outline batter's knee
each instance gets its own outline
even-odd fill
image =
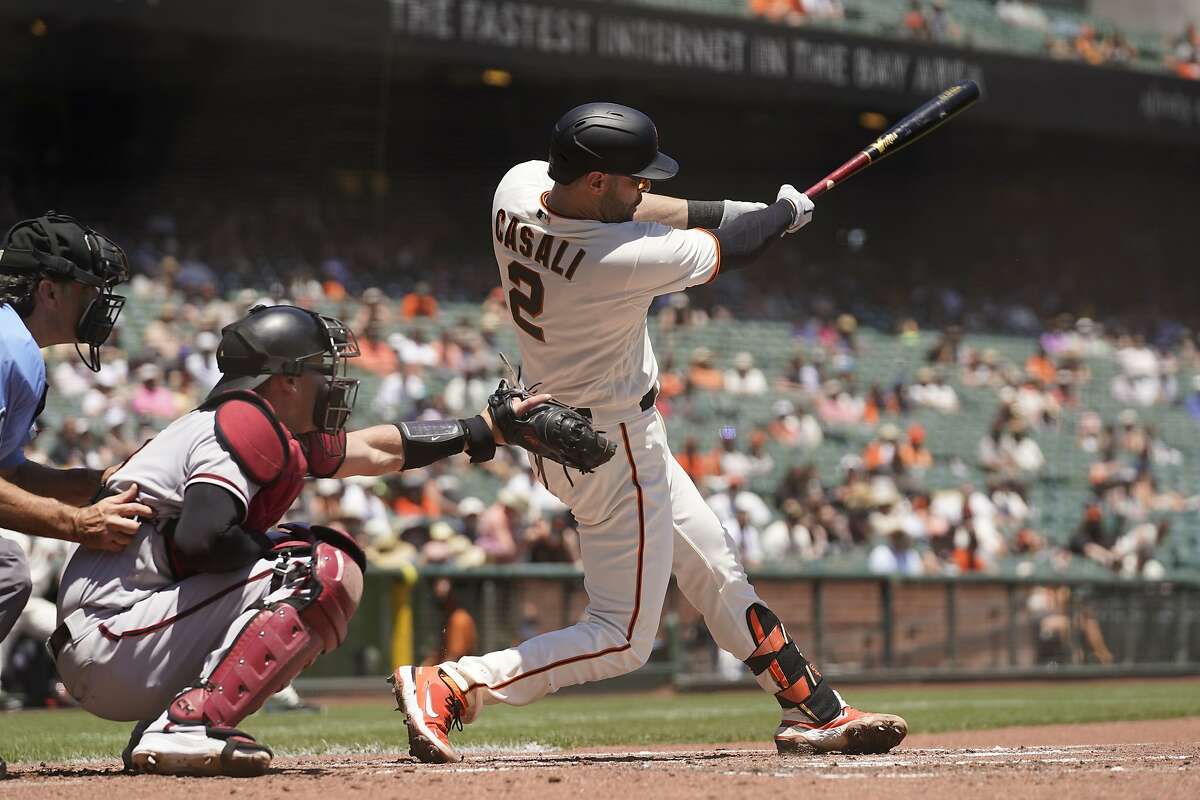
[[[643,635],[635,632],[632,639],[628,641],[628,647],[614,654],[613,661],[613,676],[626,674],[634,671],[645,665],[649,660],[653,650],[654,640],[653,632],[647,635]]]
[[[653,634],[645,636],[635,635],[630,643],[630,651],[631,661],[635,664],[631,669],[636,669],[646,664],[649,660],[653,651],[654,642],[654,638]]]

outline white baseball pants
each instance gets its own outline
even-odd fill
[[[756,649],[745,613],[750,605],[761,602],[738,560],[734,543],[669,449],[663,418],[653,409],[621,424],[595,423],[617,441],[617,454],[606,464],[587,476],[572,471],[573,487],[557,464],[546,464],[546,479],[552,492],[571,508],[578,522],[588,604],[582,619],[571,627],[537,636],[513,648],[440,665],[468,695],[467,721],[473,719],[482,705],[500,702],[523,706],[561,688],[620,675],[637,669],[648,660],[672,572],[683,595],[702,613],[716,643],[742,661]],[[765,672],[759,681],[771,694],[779,689]]]

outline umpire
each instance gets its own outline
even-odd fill
[[[44,407],[47,389],[46,370],[41,348],[73,342],[84,363],[94,372],[100,369],[99,348],[107,339],[126,299],[113,293],[113,288],[130,277],[125,254],[114,242],[71,217],[50,211],[39,218],[20,221],[8,230],[0,244],[0,526],[30,535],[76,542],[92,549],[118,551],[127,545],[140,524],[133,517],[152,513],[148,507],[131,501],[136,495],[136,487],[88,506],[101,486],[102,472],[90,469],[55,469],[27,461],[22,450],[30,440],[32,426]],[[0,537],[0,642],[10,632],[31,592],[30,576],[23,551],[15,542]],[[0,758],[0,777],[5,764]]]

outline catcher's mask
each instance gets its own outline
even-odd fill
[[[125,297],[113,294],[113,288],[129,279],[130,271],[125,253],[115,242],[68,215],[47,211],[43,216],[18,222],[6,232],[0,251],[0,273],[37,275],[50,279],[69,280],[97,289],[97,295],[86,307],[75,326],[76,349],[82,361],[94,372],[100,369],[100,348],[107,340],[126,301]],[[82,352],[81,345],[87,345],[87,353]]]
[[[346,377],[347,359],[358,357],[360,353],[354,334],[338,319],[294,306],[260,306],[251,309],[245,317],[225,327],[217,353],[217,363],[224,376],[209,393],[210,398],[225,391],[236,389],[254,389],[273,375],[299,376],[305,373],[315,373],[327,376],[314,404],[313,421],[328,447],[340,447],[338,434],[342,431],[354,407],[359,386],[359,380]],[[340,456],[342,452],[329,452],[330,456]]]

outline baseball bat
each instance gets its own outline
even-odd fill
[[[810,199],[814,199],[876,162],[912,143],[962,112],[980,98],[979,86],[972,80],[964,80],[945,90],[902,119],[867,147],[804,192]]]

